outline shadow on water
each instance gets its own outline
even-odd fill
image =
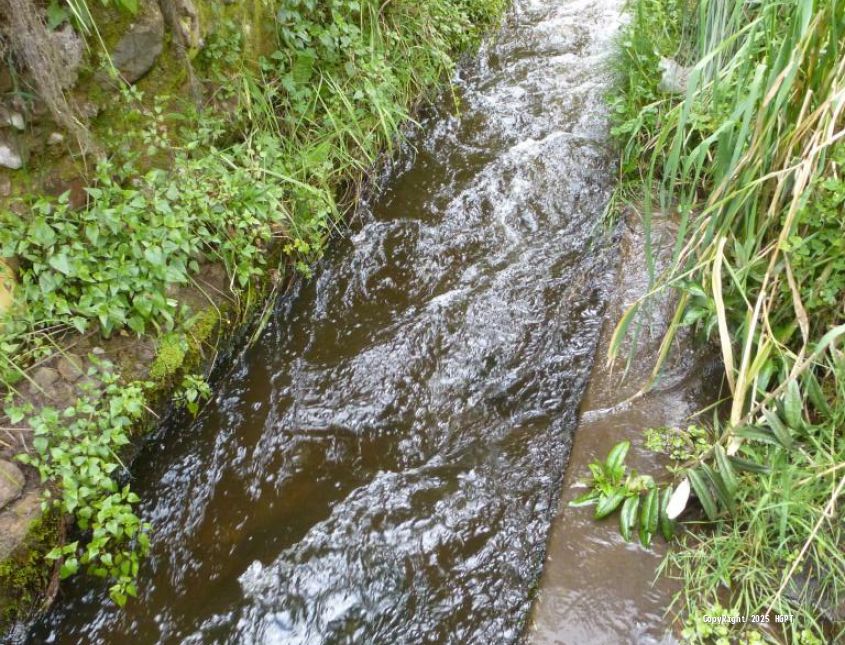
[[[601,67],[619,19],[617,0],[518,0],[498,38],[457,74],[462,116],[438,109],[411,138],[377,198],[362,208],[360,224],[332,248],[313,278],[281,301],[258,343],[235,358],[217,382],[217,394],[194,423],[170,422],[137,460],[133,484],[144,499],[142,513],[154,526],[154,547],[139,576],[140,597],[120,612],[108,602],[106,585],[82,579],[66,586],[52,611],[30,633],[31,642],[310,642],[509,642],[518,638],[528,615],[582,394],[588,380],[612,269],[598,226],[614,177],[602,96],[608,84]]]

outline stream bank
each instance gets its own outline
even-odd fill
[[[626,365],[631,350],[631,336],[617,361],[607,364],[608,345],[617,323],[625,311],[649,291],[643,222],[631,211],[622,227],[614,282],[587,391],[580,405],[579,420],[563,481],[559,507],[550,532],[545,561],[526,637],[526,643],[551,645],[676,643],[675,615],[667,613],[681,585],[666,575],[657,576],[657,570],[666,555],[667,544],[658,537],[648,550],[621,537],[616,516],[596,522],[592,507],[571,508],[568,503],[585,492],[581,482],[589,478],[588,463],[603,460],[611,446],[627,439],[632,444],[627,463],[641,473],[664,478],[667,459],[644,444],[646,428],[685,428],[716,398],[722,371],[710,348],[697,346],[688,336],[679,340],[662,370],[658,382],[643,396],[636,396],[648,382],[677,299],[670,295],[655,300],[641,315],[641,327],[631,365]],[[658,271],[670,261],[677,228],[670,218],[659,218],[651,225]]]
[[[129,634],[144,642],[511,642],[519,639],[527,620],[578,410],[590,371],[612,274],[612,258],[600,221],[614,182],[613,159],[603,108],[604,81],[595,73],[610,47],[615,2],[518,0],[499,35],[456,72],[453,96],[444,97],[403,147],[380,193],[361,207],[356,229],[330,248],[312,279],[279,301],[259,339],[222,370],[215,395],[192,424],[176,418],[163,426],[134,471],[142,515],[151,519],[156,538],[139,573],[139,599],[119,611],[105,602],[108,589],[71,581],[50,612],[28,633],[31,642],[121,642]]]
[[[110,598],[121,605],[138,592],[133,577],[148,545],[147,526],[135,513],[134,475],[124,464],[129,429],[144,426],[144,412],[175,398],[190,409],[209,394],[202,373],[221,342],[229,341],[241,319],[294,274],[308,275],[337,225],[357,199],[363,179],[383,150],[390,148],[413,107],[432,95],[461,53],[476,47],[483,33],[500,20],[503,2],[438,0],[424,5],[346,1],[287,7],[277,3],[193,3],[189,0],[151,0],[98,7],[83,22],[61,1],[48,14],[29,0],[14,0],[0,18],[0,49],[10,55],[0,76],[3,120],[0,227],[2,382],[12,396],[6,402],[8,444],[4,456],[25,453],[24,482],[8,501],[28,505],[8,512],[4,545],[9,556],[0,569],[4,624],[38,611],[44,592],[55,593],[58,580],[80,571],[111,578]],[[82,529],[80,541],[65,541],[64,522],[33,522],[49,492],[59,514],[74,515]],[[92,363],[109,361],[108,374],[90,374]],[[78,57],[61,55],[69,38]],[[69,112],[55,109],[59,99],[68,101]],[[59,83],[67,96],[45,91]],[[17,470],[8,479],[21,484]]]

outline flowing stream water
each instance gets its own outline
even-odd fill
[[[454,79],[461,112],[456,114],[451,98],[428,114],[386,173],[382,190],[361,208],[351,232],[334,244],[314,276],[277,302],[273,317],[256,344],[234,356],[215,381],[216,395],[192,424],[177,416],[163,426],[135,462],[133,485],[143,498],[142,514],[154,524],[153,548],[140,573],[140,596],[119,611],[107,599],[107,586],[87,579],[68,583],[50,613],[30,630],[30,642],[89,643],[320,643],[501,643],[519,640],[529,613],[581,399],[588,379],[612,271],[611,254],[599,223],[615,177],[603,101],[608,75],[604,66],[619,20],[619,0],[517,0],[500,32]]]

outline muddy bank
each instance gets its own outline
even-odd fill
[[[167,413],[182,376],[190,373],[205,374],[244,323],[244,312],[238,310],[237,297],[229,289],[225,271],[221,265],[207,265],[193,286],[174,289],[170,294],[192,312],[185,325],[158,338],[117,333],[106,340],[96,333],[68,335],[47,355],[31,367],[26,378],[15,387],[14,406],[28,405],[37,410],[48,407],[61,411],[73,406],[89,387],[97,391],[102,370],[114,371],[125,382],[148,381],[147,402],[149,413],[136,429],[136,442],[121,453],[121,459],[129,465],[145,439],[144,433]],[[36,613],[52,600],[58,584],[58,565],[44,560],[45,553],[76,535],[70,528],[70,518],[42,510],[43,493],[52,484],[42,482],[37,471],[16,461],[15,456],[30,451],[33,442],[32,429],[22,422],[13,423],[7,420],[0,449],[0,622],[0,628],[9,629],[15,621]]]
[[[565,474],[559,508],[550,533],[546,559],[526,639],[528,643],[579,645],[588,643],[613,645],[676,642],[671,629],[672,616],[665,615],[679,586],[667,577],[656,578],[656,570],[666,552],[666,543],[660,538],[647,550],[637,542],[626,543],[620,535],[616,515],[599,522],[593,520],[593,507],[571,508],[567,504],[585,491],[578,482],[589,478],[587,465],[594,460],[603,460],[612,446],[627,439],[633,444],[626,463],[640,472],[659,477],[664,475],[665,458],[646,448],[644,432],[647,428],[684,426],[714,400],[721,370],[711,351],[695,347],[688,337],[679,340],[654,388],[646,395],[632,399],[648,381],[662,337],[674,309],[672,296],[660,298],[642,317],[643,325],[637,339],[636,354],[626,374],[624,359],[608,366],[606,359],[609,341],[615,325],[627,307],[649,290],[642,225],[632,213],[623,225],[615,282],[588,387],[580,409],[580,417]],[[665,217],[654,225],[658,271],[671,256],[675,233],[673,223]]]

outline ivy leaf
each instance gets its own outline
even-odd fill
[[[64,251],[58,254],[52,255],[48,260],[48,264],[55,270],[67,276],[72,276],[72,269],[68,257]]]
[[[38,218],[30,227],[28,237],[37,244],[42,247],[50,247],[56,242],[56,235],[54,231],[44,219]]]
[[[65,560],[60,569],[59,575],[61,579],[65,579],[70,576],[74,574],[78,571],[79,567],[79,563],[76,557],[72,557]]]

